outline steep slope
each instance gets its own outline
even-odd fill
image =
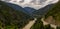
[[[33,12],[37,10],[36,9],[29,7],[24,7],[24,8],[27,13],[28,14],[32,16],[33,18]]]
[[[39,17],[40,17],[46,14],[49,10],[54,4],[49,4],[51,5],[48,5],[40,9],[33,12],[33,15]]]
[[[33,14],[31,13],[35,11],[36,10],[30,7],[26,7],[22,8],[22,7],[16,4],[8,3],[6,4],[16,10],[21,11],[31,16]]]
[[[21,28],[25,26],[31,19],[32,21],[32,17],[31,17],[27,14],[25,14],[25,13],[21,11],[15,10],[7,5],[5,2],[0,1],[0,24],[3,24],[1,25],[0,25],[0,29],[3,25],[4,29],[7,28],[11,28],[9,27],[13,28],[17,28],[15,27],[20,28]]]
[[[49,19],[51,24],[54,20],[55,24],[54,22],[53,24],[60,26],[60,1],[54,5],[48,12],[45,16],[45,20],[49,22]],[[51,16],[51,17],[50,18],[50,16]],[[51,18],[52,18],[52,19],[51,20]]]

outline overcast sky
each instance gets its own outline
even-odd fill
[[[44,7],[49,4],[53,4],[58,2],[58,0],[2,0],[4,1],[15,4],[19,5],[23,7],[31,7],[37,9],[43,8]]]

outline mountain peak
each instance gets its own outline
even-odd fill
[[[56,3],[60,0],[1,0],[9,3],[11,3],[16,4],[23,7],[31,7],[38,10],[39,9],[45,7],[47,5]]]

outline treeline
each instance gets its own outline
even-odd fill
[[[37,19],[36,23],[29,29],[55,29],[51,27],[50,24],[44,26],[42,20],[41,22],[41,18],[37,18]]]
[[[45,14],[45,19],[49,17],[49,16],[53,16],[54,19],[60,21],[60,1],[55,4],[53,6],[48,12],[49,13]],[[30,28],[33,29],[55,29],[51,27],[50,24],[44,26],[42,21],[39,19],[37,19],[36,23]],[[60,26],[57,26],[56,29],[60,29]]]
[[[25,13],[21,11],[15,10],[7,5],[5,2],[1,1],[0,2],[0,29],[3,29],[1,28],[6,29],[20,29],[24,27],[30,20],[33,20],[33,18],[27,14],[25,14]]]
[[[41,18],[37,18],[37,21],[35,23],[30,29],[55,29],[55,28],[51,27],[51,25],[50,24],[46,25],[43,25],[43,21],[42,23]],[[56,29],[57,29],[60,29],[60,26],[57,26]]]
[[[45,18],[50,17],[48,16],[53,16],[54,19],[57,19],[57,16],[59,21],[60,19],[60,1],[55,4],[54,5],[48,12],[45,16]]]

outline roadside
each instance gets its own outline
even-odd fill
[[[33,24],[34,24],[37,19],[35,17],[34,20],[29,22],[23,29],[30,29]]]
[[[43,20],[45,19],[43,17],[41,20],[43,23],[43,25],[47,25],[50,24],[52,28],[53,27],[55,29],[56,29],[57,26],[49,23]]]

